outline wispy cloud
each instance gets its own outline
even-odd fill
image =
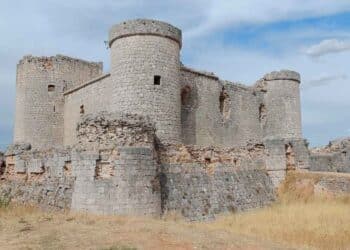
[[[350,40],[342,41],[343,40],[333,39],[326,39],[317,44],[313,45],[306,50],[306,54],[312,57],[319,57],[328,54],[333,53],[337,53],[345,51],[350,50]]]
[[[340,75],[327,75],[312,79],[308,81],[304,82],[304,85],[303,83],[302,87],[304,90],[309,89],[315,87],[325,86],[333,83],[337,81],[346,80],[348,79],[348,76],[344,74]]]
[[[350,86],[346,77],[350,55],[350,50],[317,60],[311,60],[312,56],[306,53],[312,46],[302,51],[299,49],[327,39],[334,39],[341,43],[337,50],[344,49],[344,42],[350,41],[349,25],[338,26],[338,22],[333,17],[345,12],[350,13],[350,0],[285,0],[280,4],[276,4],[276,0],[247,0],[243,1],[221,0],[130,0],[126,1],[104,0],[103,2],[96,0],[57,1],[53,0],[19,0],[15,1],[4,1],[0,9],[0,32],[3,36],[0,40],[0,84],[2,91],[7,94],[0,99],[0,143],[11,143],[13,122],[15,91],[16,63],[24,54],[43,55],[54,55],[58,53],[89,60],[103,61],[108,72],[109,54],[102,42],[107,39],[109,26],[127,19],[142,18],[151,18],[166,21],[182,29],[184,36],[183,40],[182,59],[185,64],[214,72],[224,79],[253,83],[268,71],[286,68],[298,71],[302,74],[302,84],[313,91],[302,91],[303,124],[306,129],[305,135],[315,143],[331,139],[333,131],[345,131],[339,127],[341,123],[350,124],[350,114],[346,117],[349,104],[348,97]],[[305,21],[314,18],[322,19],[325,17],[323,24],[305,26]],[[330,127],[338,129],[328,129],[322,136],[315,134],[315,127],[325,129]],[[319,110],[320,103],[327,99],[326,109]],[[248,43],[236,38],[242,35],[250,38]],[[284,23],[293,24],[285,28],[275,28]],[[333,88],[327,83],[337,83],[338,88]],[[312,54],[321,54],[315,48]],[[249,29],[254,30],[248,34],[244,32]],[[319,78],[320,72],[325,74]],[[342,121],[336,120],[338,116]],[[336,121],[336,125],[330,123]]]
[[[350,10],[350,2],[347,0],[340,0],[336,1],[326,0],[322,1],[316,0],[284,0],[282,4],[276,4],[276,0],[256,0],[234,1],[216,0],[218,1],[205,1],[202,17],[203,15],[202,22],[191,29],[186,30],[185,35],[189,38],[201,37],[201,36],[210,34],[214,31],[227,28],[232,28],[247,25],[258,25],[282,21],[293,20],[300,20],[304,18],[310,18],[321,17],[347,11]]]

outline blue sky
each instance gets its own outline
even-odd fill
[[[303,133],[312,146],[326,144],[329,140],[350,135],[350,0],[280,0],[247,0],[243,1],[223,0],[178,0],[174,1],[158,0],[130,0],[126,1],[96,0],[54,1],[50,0],[12,1],[3,0],[0,9],[0,85],[1,89],[0,102],[0,149],[12,141],[14,112],[16,64],[24,54],[47,55],[63,54],[89,60],[104,61],[105,71],[109,71],[109,52],[103,43],[107,39],[110,26],[126,19],[141,18],[158,19],[169,22],[183,30],[183,39],[182,60],[185,65],[214,72],[221,78],[250,85],[271,70],[288,69],[299,71],[302,76],[301,92],[302,102]]]

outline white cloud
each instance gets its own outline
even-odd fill
[[[197,68],[215,72],[222,78],[235,81],[241,81],[251,84],[268,72],[285,68],[300,71],[303,85],[310,90],[302,91],[304,127],[328,129],[326,133],[317,139],[315,134],[312,138],[317,143],[331,139],[333,130],[342,131],[339,127],[341,123],[346,125],[350,123],[350,119],[348,95],[350,87],[344,73],[348,72],[350,52],[336,53],[313,61],[305,54],[305,50],[300,53],[300,48],[311,41],[320,41],[333,38],[340,42],[350,40],[349,33],[346,29],[342,30],[330,28],[326,30],[321,26],[301,28],[297,25],[277,32],[272,29],[260,36],[253,44],[240,47],[221,43],[220,38],[226,30],[233,31],[248,25],[257,27],[264,24],[332,15],[350,10],[350,0],[284,0],[277,3],[276,0],[226,0],[151,0],[132,0],[124,1],[106,0],[102,2],[97,0],[56,1],[52,0],[6,1],[0,9],[1,22],[0,31],[3,36],[0,42],[0,53],[2,60],[0,64],[0,86],[6,94],[4,98],[0,98],[0,141],[10,142],[8,134],[13,124],[13,115],[15,87],[16,63],[24,54],[43,55],[54,55],[58,53],[90,60],[103,60],[108,69],[110,52],[105,49],[103,42],[107,37],[109,26],[125,19],[142,18],[152,18],[170,22],[184,31],[184,47],[182,51],[184,63]],[[268,45],[271,50],[257,46],[259,43]],[[337,83],[337,87],[328,85],[327,82]],[[314,129],[305,132],[308,137]],[[306,86],[321,86],[315,89]]]
[[[202,9],[203,13],[202,23],[190,29],[186,30],[185,35],[189,38],[194,38],[209,34],[216,30],[236,27],[244,25],[256,25],[289,20],[297,20],[305,18],[310,18],[326,16],[350,10],[350,1],[346,0],[340,0],[336,1],[330,0],[285,0],[277,3],[275,0],[256,0],[234,1],[217,0],[215,1],[207,1],[202,5],[206,7]]]
[[[306,54],[313,57],[319,57],[328,54],[332,53],[336,53],[345,51],[350,50],[350,40],[346,41],[343,41],[335,39],[326,39],[317,44],[313,45],[306,50]]]

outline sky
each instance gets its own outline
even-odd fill
[[[335,138],[350,136],[350,0],[247,0],[243,1],[233,0],[172,0],[62,0],[58,1],[48,0],[1,0],[0,17],[0,149],[12,142],[15,100],[16,63],[25,55],[46,56],[61,54],[93,61],[103,61],[105,72],[109,71],[109,52],[104,43],[108,38],[108,30],[112,25],[129,19],[140,18],[156,19],[168,22],[180,28],[183,32],[182,61],[185,65],[199,69],[213,72],[223,79],[251,85],[265,74],[273,70],[288,69],[298,71],[302,76],[301,90],[303,135],[309,141],[311,146],[323,145]]]

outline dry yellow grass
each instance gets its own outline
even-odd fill
[[[0,249],[109,249],[113,250],[142,249],[287,249],[288,247],[296,249],[350,249],[350,199],[343,197],[315,197],[308,187],[300,189],[295,188],[295,182],[301,176],[291,175],[281,189],[280,200],[270,207],[237,214],[224,215],[211,222],[199,222],[193,223],[187,222],[175,215],[169,215],[164,219],[158,219],[114,216],[96,216],[83,214],[63,213],[56,212],[46,213],[35,208],[12,205],[6,208],[0,208]]]

